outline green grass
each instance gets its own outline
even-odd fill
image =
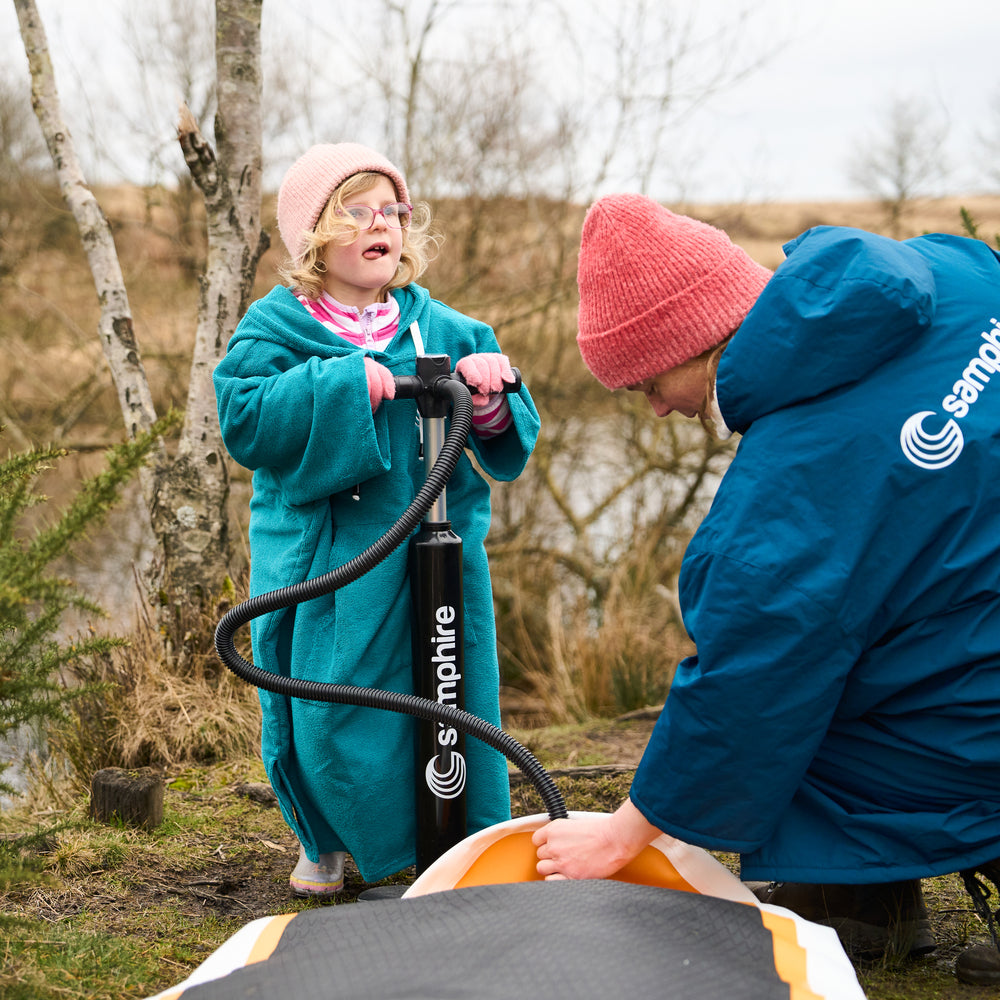
[[[0,980],[0,993],[9,1000],[34,1000],[107,995],[108,983],[114,982],[117,995],[124,997],[145,997],[150,982],[157,982],[159,969],[168,956],[150,952],[148,946],[138,947],[119,937],[35,921],[0,917],[5,942]]]
[[[258,760],[188,768],[168,776],[162,826],[151,832],[94,823],[87,816],[87,801],[74,802],[52,825],[43,828],[27,809],[0,814],[0,997],[8,1000],[141,1000],[177,983],[233,933],[254,917],[317,906],[288,896],[286,879],[294,861],[295,843],[277,809],[266,807],[236,793],[237,785],[264,780]],[[859,968],[859,979],[870,1000],[986,1000],[990,992],[960,985],[953,975],[953,960],[969,940],[984,936],[954,875],[923,882],[939,942],[938,953],[924,959]],[[643,734],[630,724],[596,722],[516,733],[551,769],[617,763]],[[627,793],[632,772],[555,778],[571,810],[611,812]],[[520,781],[513,791],[515,815],[543,811],[535,789]],[[342,905],[350,904],[365,885],[349,866]],[[739,864],[735,856],[719,854],[719,860],[735,871]]]

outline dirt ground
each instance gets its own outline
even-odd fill
[[[62,866],[60,886],[39,888],[21,902],[27,914],[54,920],[84,912],[100,914],[109,929],[132,915],[169,905],[192,917],[210,912],[221,918],[238,918],[242,924],[255,918],[315,904],[291,898],[287,879],[297,857],[298,843],[282,819],[269,785],[259,780],[240,780],[247,775],[236,774],[230,783],[214,788],[206,772],[204,790],[189,770],[177,777],[166,776],[165,813],[185,814],[236,809],[239,823],[225,822],[225,833],[209,823],[201,829],[171,834],[171,841],[184,840],[183,848],[156,855],[144,851],[131,870],[127,864],[117,870],[117,879],[105,886],[92,877],[72,878],[72,861]],[[569,808],[612,810],[627,792],[631,774],[652,729],[653,721],[640,720],[622,725],[596,725],[590,736],[538,730],[539,747],[533,751],[562,760],[551,772],[566,797]],[[516,770],[511,770],[514,815],[526,815],[544,811],[540,798]],[[345,888],[336,903],[353,902],[367,887],[349,856],[345,868]],[[602,763],[594,769],[574,767],[576,761],[599,757]],[[385,881],[411,881],[413,871]],[[42,840],[37,847],[42,853],[52,849],[52,844]],[[522,730],[517,739],[528,739]],[[565,751],[563,742],[574,747]]]
[[[204,931],[193,935],[195,952],[210,952],[237,928],[255,918],[324,904],[293,899],[288,890],[288,876],[297,855],[297,844],[281,818],[269,788],[250,762],[239,767],[205,772],[188,770],[168,779],[164,810],[175,826],[160,836],[160,847],[149,847],[149,835],[132,834],[131,845],[146,844],[146,848],[120,858],[112,871],[108,865],[75,870],[71,856],[58,860],[59,879],[21,894],[0,893],[0,911],[15,907],[22,915],[55,922],[82,915],[109,934],[161,936],[178,922]],[[653,724],[652,718],[639,718],[580,729],[519,730],[514,734],[544,762],[571,810],[612,811],[622,799]],[[861,980],[870,998],[983,997],[990,992],[959,985],[952,974],[955,957],[970,940],[988,940],[956,876],[924,880],[924,888],[938,945],[936,953],[895,970],[880,970],[873,981]],[[516,771],[511,776],[514,815],[544,812],[539,795]],[[344,890],[334,905],[350,904],[368,887],[348,857]],[[933,991],[895,987],[914,976],[934,977]],[[43,839],[36,847],[40,853],[55,852],[54,843]],[[721,861],[738,873],[736,857],[718,855]],[[413,877],[412,871],[386,881],[405,882]],[[166,925],[160,915],[170,913]]]

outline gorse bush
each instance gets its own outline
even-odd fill
[[[44,736],[47,729],[66,720],[71,703],[94,689],[78,682],[93,660],[124,644],[122,639],[90,633],[68,641],[58,636],[71,610],[103,618],[103,609],[80,593],[72,581],[54,573],[53,564],[70,552],[74,543],[103,519],[120,495],[122,489],[141,466],[160,435],[178,419],[172,414],[145,434],[108,452],[105,470],[84,481],[67,507],[52,524],[34,530],[26,524],[28,512],[46,499],[33,491],[38,475],[67,454],[63,449],[47,448],[11,455],[0,463],[0,741],[6,743],[26,727]],[[12,790],[2,776],[11,763],[0,759],[0,789],[9,794]]]
[[[979,231],[979,225],[969,210],[963,206],[960,209],[960,216],[963,233],[971,238],[978,239],[988,243],[992,241],[981,235]],[[996,234],[993,238],[992,243],[997,249],[1000,249],[1000,234]]]

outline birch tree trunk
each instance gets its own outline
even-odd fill
[[[140,479],[157,549],[150,588],[159,596],[159,615],[168,635],[187,641],[188,621],[220,595],[226,585],[231,555],[227,511],[229,487],[227,460],[217,420],[212,373],[249,301],[259,258],[269,242],[261,227],[260,25],[262,0],[217,0],[216,61],[218,80],[218,159],[189,113],[182,112],[178,135],[189,169],[205,198],[208,221],[208,255],[201,293],[185,420],[173,459],[162,444]],[[156,419],[155,406],[136,340],[125,284],[110,227],[84,177],[69,130],[63,121],[46,36],[34,0],[14,0],[32,80],[32,102],[56,170],[61,192],[77,223],[100,303],[99,334],[129,435],[148,429]]]
[[[56,171],[61,193],[76,221],[95,285],[100,307],[99,338],[113,378],[128,435],[149,429],[156,419],[155,409],[134,333],[132,315],[114,241],[106,218],[83,175],[71,135],[63,120],[45,33],[34,0],[14,0],[32,81],[32,103]],[[152,494],[153,480],[147,474],[144,478],[144,491],[148,502]],[[162,464],[165,451],[161,448],[156,456],[157,464]]]
[[[196,337],[190,373],[185,422],[171,474],[162,480],[152,513],[155,535],[162,541],[165,570],[164,592],[181,613],[191,594],[199,594],[203,602],[217,597],[224,585],[231,555],[227,511],[229,488],[227,458],[219,428],[212,374],[250,300],[258,262],[270,243],[261,226],[261,108],[260,32],[262,0],[216,0],[216,62],[218,106],[215,128],[218,156],[186,107],[181,109],[178,137],[188,168],[205,199],[208,234],[206,270],[202,276]]]

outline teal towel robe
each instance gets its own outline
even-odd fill
[[[255,595],[320,576],[363,552],[398,519],[426,480],[414,400],[385,401],[372,415],[364,366],[366,352],[398,376],[414,374],[416,350],[408,327],[417,320],[427,354],[449,354],[453,366],[463,355],[500,350],[491,328],[431,299],[426,290],[413,284],[394,292],[401,310],[399,332],[385,351],[364,351],[317,323],[288,289],[279,286],[248,309],[214,374],[221,430],[231,456],[254,474],[250,509],[251,593]],[[286,820],[314,861],[320,853],[348,850],[366,881],[377,880],[415,863],[413,719],[396,713],[288,698],[261,690],[263,761]],[[404,692],[412,691],[411,606],[405,543],[364,577],[329,595],[257,618],[250,625],[255,665],[283,675]],[[448,517],[463,542],[466,709],[499,726],[499,677],[491,586],[484,541],[490,524],[490,487],[464,453],[446,490]],[[485,473],[509,482],[522,472],[537,437],[540,420],[524,386],[509,398],[514,424],[496,438],[481,440],[471,433],[468,445]],[[471,737],[467,741],[469,832],[510,818],[509,786],[504,756]]]

